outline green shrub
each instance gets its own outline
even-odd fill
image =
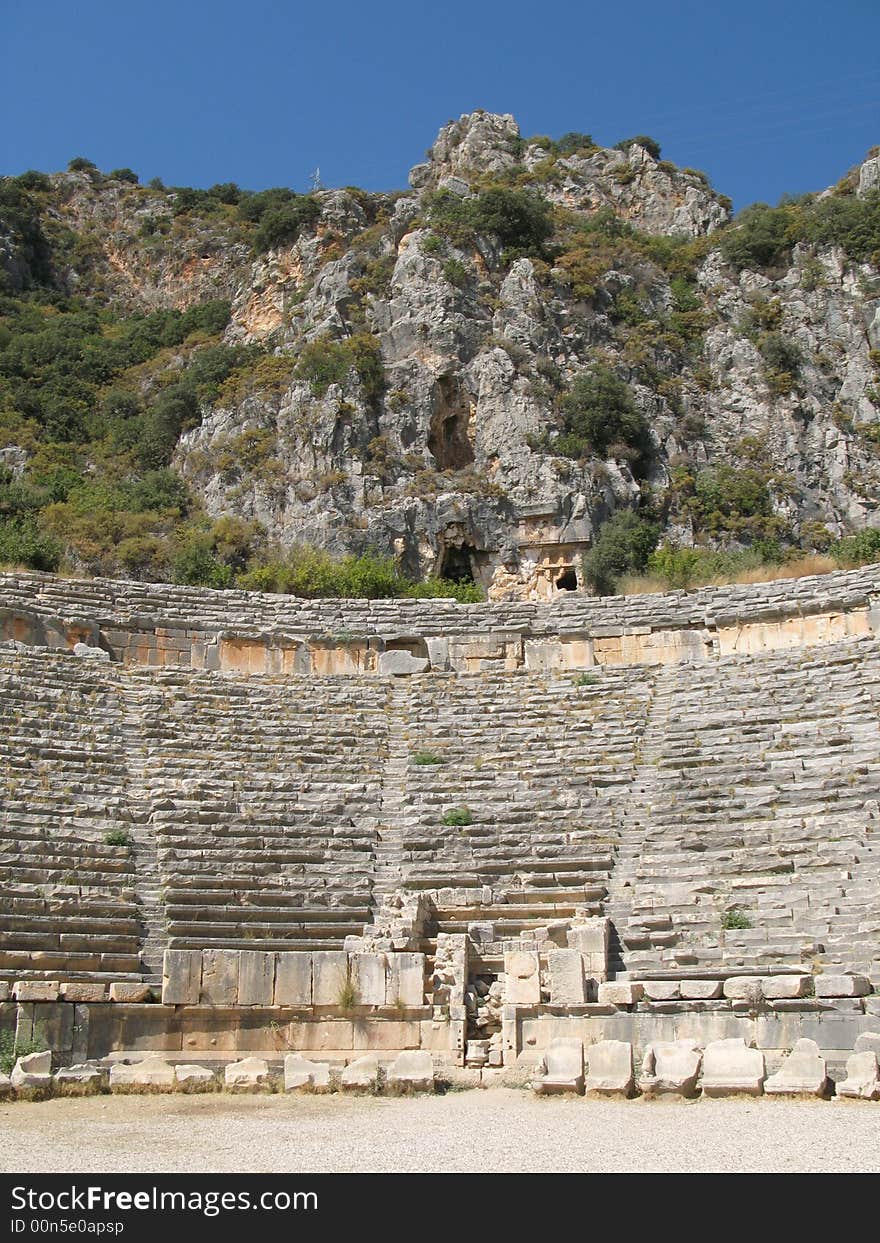
[[[801,213],[799,233],[803,239],[814,244],[832,244],[840,246],[851,260],[880,265],[880,190],[872,190],[862,198],[851,195],[832,195],[812,203]]]
[[[701,561],[701,553],[695,549],[673,546],[667,543],[649,556],[646,567],[648,572],[661,578],[670,590],[687,590],[694,582],[698,573]]]
[[[33,520],[5,520],[0,516],[0,564],[25,567],[39,571],[56,572],[61,564],[62,548],[60,541],[48,534],[41,532]]]
[[[421,582],[408,584],[402,593],[408,598],[420,599],[431,598],[445,598],[454,599],[460,603],[478,603],[486,599],[483,590],[477,583],[432,577]]]
[[[831,542],[828,549],[829,554],[844,568],[856,568],[862,565],[880,561],[880,529],[866,528],[851,535]]]
[[[129,834],[123,830],[113,830],[105,835],[103,840],[105,844],[110,846],[129,847],[132,845],[132,840]]]
[[[486,191],[479,195],[473,207],[474,226],[478,233],[494,235],[506,250],[518,253],[540,255],[553,230],[547,202],[534,192],[527,190],[514,190],[498,187]]]
[[[734,908],[723,913],[721,921],[721,926],[723,930],[744,930],[752,927],[752,923],[749,917],[740,909]]]
[[[181,585],[226,588],[232,585],[233,575],[231,567],[225,563],[216,555],[211,542],[207,537],[196,537],[187,541],[176,553],[171,563],[171,578],[174,583]]]
[[[52,184],[48,175],[42,172],[35,170],[29,170],[13,179],[23,189],[27,191],[48,192],[52,190]]]
[[[442,817],[442,825],[449,827],[461,827],[469,825],[473,822],[473,815],[467,806],[448,809]]]
[[[637,145],[647,151],[655,160],[660,158],[661,150],[660,144],[654,139],[646,135],[638,135],[633,137],[623,140],[615,144],[615,149],[624,151],[628,151],[631,146]]]
[[[411,758],[414,765],[421,766],[443,765],[445,761],[443,757],[435,753],[427,751],[414,752]]]
[[[596,144],[590,134],[574,131],[563,134],[553,145],[556,153],[562,157],[583,151],[588,152],[596,149]]]
[[[601,683],[601,677],[598,675],[584,673],[575,678],[574,683],[575,687],[585,687],[595,685]]]
[[[792,214],[788,208],[773,208],[766,204],[758,203],[745,208],[737,217],[732,226],[723,233],[721,240],[721,251],[725,260],[738,269],[760,270],[786,264],[790,261],[792,240],[791,232]]]
[[[107,177],[112,180],[116,180],[135,185],[139,183],[139,177],[134,171],[127,167],[112,170]]]
[[[579,375],[562,401],[563,431],[553,444],[554,451],[567,457],[580,458],[592,455],[604,457],[612,446],[623,446],[631,451],[633,463],[641,468],[650,451],[650,439],[646,419],[635,407],[629,387],[607,367],[601,366],[590,372]]]
[[[553,230],[549,204],[534,191],[496,186],[483,191],[476,198],[464,200],[448,191],[435,192],[427,198],[428,217],[434,230],[460,249],[472,245],[476,236],[493,236],[506,251],[509,258],[519,255],[541,256]]]
[[[7,1075],[11,1073],[18,1058],[24,1057],[34,1053],[46,1051],[48,1047],[45,1038],[36,1033],[32,1038],[16,1038],[15,1033],[3,1030],[0,1034],[0,1072]]]
[[[344,385],[352,369],[357,375],[367,400],[376,400],[384,390],[384,371],[378,339],[367,333],[359,333],[343,340],[337,340],[329,336],[321,337],[303,347],[294,373],[297,377],[309,381],[314,396],[323,398],[331,384]]]
[[[619,510],[602,525],[593,546],[584,554],[583,563],[585,582],[598,595],[614,594],[616,579],[626,574],[642,572],[657,542],[659,531],[658,525],[628,510]]]
[[[264,214],[254,235],[254,247],[257,252],[262,252],[295,240],[302,228],[315,222],[321,216],[321,209],[317,201],[307,196],[296,196],[296,200],[281,205],[271,209]]]
[[[83,157],[73,157],[68,164],[68,171],[73,172],[97,172],[97,166],[91,161]]]

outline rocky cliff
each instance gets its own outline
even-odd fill
[[[320,189],[249,221],[237,188],[216,187],[208,196],[144,186],[86,168],[55,176],[37,193],[52,282],[69,298],[89,298],[122,318],[223,300],[231,305],[221,343],[233,359],[219,383],[202,390],[196,415],[179,423],[168,463],[211,519],[231,514],[278,545],[314,544],[336,553],[392,552],[411,576],[475,577],[492,595],[543,598],[583,582],[580,558],[610,515],[625,508],[648,518],[675,544],[775,542],[816,549],[852,529],[880,526],[880,239],[877,153],[830,191],[731,221],[730,204],[699,173],[666,163],[649,139],[601,149],[585,135],[524,140],[513,118],[477,112],[445,125],[403,194]],[[125,375],[145,399],[165,389],[205,346],[195,335]],[[0,265],[11,293],[24,293],[42,256],[21,226],[0,223]],[[1,450],[21,476],[41,448],[8,419]],[[285,229],[276,212],[297,210]]]

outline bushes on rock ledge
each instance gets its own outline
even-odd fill
[[[627,458],[636,469],[644,465],[650,451],[650,436],[645,416],[635,407],[629,387],[607,367],[597,367],[591,372],[579,375],[562,401],[563,430],[552,446],[553,451],[564,456],[574,458],[617,456]]]
[[[593,545],[583,557],[584,578],[588,586],[599,595],[614,594],[616,581],[622,576],[643,571],[657,543],[659,528],[656,524],[628,510],[620,510],[603,524]]]
[[[349,556],[338,559],[317,548],[303,546],[293,550],[281,559],[270,561],[239,576],[236,583],[239,588],[293,595],[306,598],[453,598],[465,603],[483,599],[482,591],[473,583],[458,583],[440,579],[429,579],[424,582],[416,583],[402,575],[392,558],[367,553],[357,557]]]

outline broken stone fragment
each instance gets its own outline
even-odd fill
[[[355,1091],[373,1091],[378,1087],[379,1069],[378,1056],[374,1053],[369,1053],[355,1059],[346,1066],[342,1072],[340,1082],[343,1089]]]
[[[878,1056],[873,1050],[853,1053],[846,1061],[846,1078],[836,1084],[837,1097],[844,1099],[848,1098],[866,1100],[880,1100],[880,1073],[878,1073]]]
[[[547,1095],[567,1092],[584,1093],[584,1053],[582,1041],[578,1038],[564,1037],[552,1040],[545,1050],[537,1068],[537,1076],[532,1085],[536,1094]]]
[[[41,1089],[50,1086],[52,1081],[51,1068],[52,1055],[50,1051],[44,1051],[30,1054],[17,1059],[11,1074],[11,1084],[15,1089],[32,1088],[37,1088]]]
[[[432,1092],[434,1088],[434,1073],[433,1062],[430,1052],[422,1050],[408,1050],[400,1053],[391,1064],[387,1073],[387,1084],[398,1091],[421,1092]]]
[[[703,1055],[702,1091],[705,1097],[718,1097],[741,1094],[760,1095],[765,1077],[765,1055],[759,1050],[748,1047],[741,1037],[712,1041],[706,1048]]]
[[[298,1054],[290,1054],[285,1057],[284,1066],[284,1091],[309,1090],[315,1092],[330,1091],[330,1064],[313,1062]]]
[[[227,1065],[224,1074],[224,1081],[227,1088],[235,1090],[261,1090],[270,1087],[270,1074],[268,1064],[265,1060],[255,1057],[249,1057]]]
[[[110,1070],[110,1088],[136,1086],[171,1089],[174,1084],[174,1067],[157,1054],[152,1054],[133,1064],[114,1063]]]
[[[764,1092],[770,1095],[808,1096],[822,1096],[826,1089],[828,1080],[825,1060],[820,1053],[819,1046],[812,1040],[804,1038],[796,1041],[789,1056],[784,1061],[779,1071],[767,1078],[764,1084]]]
[[[672,1042],[656,1042],[646,1046],[638,1088],[646,1095],[678,1095],[689,1097],[695,1094],[703,1056],[696,1042],[688,1038]]]
[[[631,1095],[634,1083],[632,1045],[628,1042],[613,1040],[605,1040],[589,1046],[586,1051],[588,1073],[585,1082],[585,1092],[603,1095]]]

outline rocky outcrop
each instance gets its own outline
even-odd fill
[[[281,544],[314,543],[339,553],[373,549],[398,555],[409,574],[473,575],[496,597],[550,598],[563,586],[580,585],[580,556],[610,513],[651,497],[669,536],[686,543],[714,538],[681,502],[677,472],[728,466],[760,476],[779,530],[791,541],[880,523],[880,278],[869,262],[854,262],[835,244],[799,244],[786,265],[761,271],[732,267],[714,241],[730,220],[730,206],[697,171],[677,168],[634,140],[621,150],[596,147],[588,138],[574,151],[542,139],[524,140],[513,117],[476,112],[445,124],[403,195],[373,195],[348,189],[315,192],[320,215],[291,241],[255,257],[234,213],[180,214],[175,193],[76,172],[55,177],[51,225],[77,234],[79,250],[63,276],[69,287],[91,283],[124,308],[184,307],[209,298],[228,298],[233,309],[226,342],[259,346],[271,356],[271,377],[258,367],[214,402],[180,441],[173,462],[212,516],[231,513],[258,522]],[[582,459],[557,451],[562,399],[575,377],[601,364],[623,380],[650,429],[650,451],[640,470],[621,444]],[[437,213],[437,193],[467,212],[492,185],[543,198],[553,211],[556,233],[547,247],[506,248],[492,232],[446,229]],[[341,351],[334,375],[316,380],[303,365],[304,349],[325,342]],[[873,153],[840,190],[865,198],[878,188],[880,159]],[[767,335],[790,342],[798,357],[797,373],[787,377],[768,362]],[[381,383],[343,352],[358,340],[381,352]],[[598,242],[583,240],[604,219]],[[689,256],[678,268],[662,256]]]

